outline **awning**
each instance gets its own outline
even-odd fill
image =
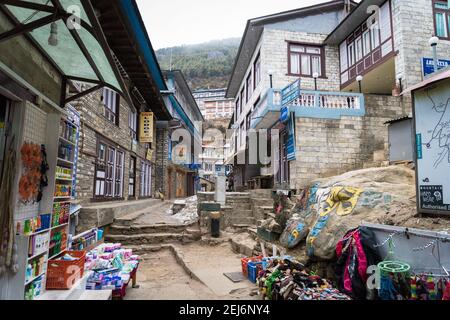
[[[403,91],[401,94],[402,95],[412,92],[425,87],[432,84],[443,80],[450,79],[450,69],[445,69],[441,72],[437,71],[439,72],[437,74],[429,76],[427,79]]]
[[[93,85],[88,92],[91,92],[104,86],[109,87],[123,95],[129,100],[123,82],[105,38],[99,25],[92,4],[87,0],[31,0],[27,1],[11,0],[0,0],[2,10],[9,18],[13,28],[0,34],[0,43],[17,36],[26,35],[57,70],[63,79],[63,85],[70,80],[89,83]]]

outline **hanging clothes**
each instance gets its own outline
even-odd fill
[[[16,158],[16,154],[14,148],[14,136],[10,143],[9,149],[5,156],[4,167],[4,174],[1,182],[0,191],[0,276],[8,270],[8,269],[16,273],[18,268],[17,263],[17,248],[14,243],[15,239],[14,224],[12,201],[12,192],[14,180]]]

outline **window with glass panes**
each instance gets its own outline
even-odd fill
[[[312,77],[315,72],[321,77],[325,77],[324,48],[320,46],[307,45],[292,43],[288,43],[288,62],[289,74],[292,75],[307,77]]]
[[[259,52],[256,59],[255,58],[254,69],[254,88],[255,90],[258,86],[261,80],[261,56]]]
[[[450,40],[450,9],[448,1],[437,0],[433,0],[433,9],[435,29],[435,33],[437,37],[444,39]]]
[[[102,139],[98,139],[97,150],[96,168],[95,172],[94,193],[94,198],[123,198],[124,160],[124,153],[118,150],[107,142]]]
[[[141,164],[140,185],[140,197],[144,197],[143,198],[152,196],[151,195],[151,185],[152,181],[151,180],[152,170],[151,165],[150,163],[146,161],[142,161]]]
[[[252,77],[252,72],[250,72],[246,80],[246,102],[248,102],[249,101],[251,97],[253,92]]]
[[[138,116],[137,112],[133,112],[131,110],[129,113],[129,123],[130,133],[133,139],[136,140],[137,140],[137,122]]]
[[[102,100],[105,107],[104,109],[104,113],[105,117],[113,123],[117,125],[119,120],[118,114],[119,108],[120,98],[119,94],[112,90],[108,88],[104,88],[103,91],[102,96]]]

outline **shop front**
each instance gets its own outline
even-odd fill
[[[75,28],[70,20],[66,2],[56,1],[43,5],[32,5],[28,2],[18,1],[8,5],[0,4],[0,167],[1,185],[0,226],[1,230],[0,247],[0,299],[34,299],[43,294],[48,284],[48,272],[51,262],[63,256],[69,246],[70,230],[70,217],[75,209],[72,203],[76,178],[77,152],[80,120],[75,110],[69,106],[71,102],[101,86],[114,88],[117,92],[122,92],[122,83],[105,42],[101,37],[92,7],[77,1],[71,2],[83,12]],[[89,82],[90,86],[84,93],[73,81]]]

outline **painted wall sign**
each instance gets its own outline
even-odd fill
[[[425,77],[434,73],[434,62],[433,58],[422,58],[422,65],[423,71],[422,69],[423,75]],[[450,60],[439,59],[438,62],[438,70],[440,70],[442,69],[450,66]]]
[[[294,82],[288,86],[283,89],[282,90],[282,106],[286,106],[290,104],[290,103],[300,97],[300,86],[301,82],[300,79],[299,79]]]
[[[153,143],[154,121],[154,114],[151,112],[144,112],[140,114],[140,134],[139,139],[140,143]]]
[[[414,92],[414,99],[417,156],[417,185],[419,204],[419,210],[424,213],[431,213],[450,214],[450,80],[445,80],[427,88]]]

